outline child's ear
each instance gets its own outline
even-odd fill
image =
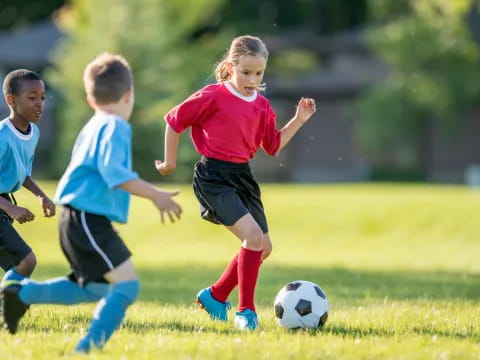
[[[14,96],[12,95],[6,95],[5,99],[7,104],[10,106],[14,106],[15,102]]]
[[[92,96],[88,94],[87,97],[87,101],[88,105],[92,108],[95,108],[96,104],[96,103]]]
[[[132,99],[133,94],[133,90],[131,87],[130,89],[126,91],[123,97],[125,102],[126,103],[130,103]]]

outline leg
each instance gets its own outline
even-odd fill
[[[231,226],[227,226],[228,229],[238,237],[241,241],[242,247],[250,250],[259,251],[263,251],[264,235],[261,229],[253,217],[248,213],[239,219],[235,224]]]
[[[14,267],[14,270],[19,274],[25,277],[29,277],[32,274],[37,263],[36,258],[33,252],[31,252],[21,260],[19,264]]]
[[[21,260],[19,264],[10,268],[5,274],[2,280],[2,285],[7,281],[20,281],[27,277],[31,275],[36,265],[36,258],[32,251]]]
[[[126,310],[135,300],[139,292],[139,284],[131,261],[129,259],[124,262],[103,276],[113,285],[110,291],[98,304],[95,310],[93,319],[86,335],[77,345],[75,351],[83,353],[88,353],[92,346],[101,349],[122,321],[125,315]]]
[[[265,233],[263,239],[263,247],[262,258],[262,262],[268,257],[269,257],[272,251],[272,243],[268,233]]]
[[[239,297],[239,305],[235,320],[236,326],[242,329],[255,330],[258,324],[257,317],[255,312],[254,295],[263,251],[264,235],[261,229],[250,214],[247,214],[229,228],[242,242],[242,246],[238,255],[238,275]]]
[[[36,265],[36,258],[32,250],[23,239],[10,222],[6,220],[4,214],[0,213],[0,266],[6,270],[6,272],[2,280],[2,283],[9,280],[19,281],[31,275]]]
[[[227,301],[228,297],[233,290],[238,284],[238,254],[236,254],[227,267],[222,275],[218,279],[210,288],[212,296],[217,300],[224,303]],[[263,235],[263,243],[262,262],[271,254],[272,250],[272,244],[268,233]]]
[[[24,279],[21,283],[21,289],[19,293],[20,300],[26,304],[56,304],[71,305],[80,303],[93,302],[98,301],[108,293],[109,288],[109,284],[105,283],[95,282],[88,283],[85,287],[81,287],[75,282],[66,277],[61,277],[39,282],[29,279]]]

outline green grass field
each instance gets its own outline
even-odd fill
[[[448,359],[480,359],[480,221],[480,193],[463,187],[445,186],[373,184],[369,185],[263,185],[263,196],[275,249],[262,268],[256,296],[262,330],[245,334],[236,330],[231,320],[225,324],[213,323],[193,302],[196,292],[213,282],[239,247],[239,243],[225,229],[201,220],[198,215],[198,206],[189,187],[183,187],[178,200],[184,207],[184,216],[179,223],[162,225],[152,204],[142,199],[133,199],[128,225],[119,225],[118,229],[134,254],[133,258],[142,286],[140,298],[129,310],[125,321],[103,350],[89,355],[93,359]],[[11,336],[5,331],[0,331],[0,359],[53,359],[69,357],[77,341],[88,325],[94,304],[69,307],[47,305],[33,306],[22,321],[17,335]],[[330,315],[326,325],[321,331],[286,331],[276,324],[273,312],[273,300],[278,290],[289,281],[302,279],[316,282],[327,292],[330,304]],[[43,218],[36,200],[23,190],[16,198],[39,216],[34,222],[17,226],[36,252],[38,265],[33,277],[39,279],[67,274],[68,268],[59,248],[56,230],[57,220]],[[55,184],[43,184],[51,195]],[[230,298],[236,306],[237,292]]]

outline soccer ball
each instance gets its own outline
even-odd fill
[[[276,319],[279,325],[285,328],[321,328],[325,323],[328,317],[328,301],[325,292],[319,286],[312,282],[300,280],[291,282],[282,288],[277,295],[274,302],[274,310]]]

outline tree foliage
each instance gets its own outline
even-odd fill
[[[36,0],[1,0],[0,11],[0,30],[6,30],[6,29],[18,26],[23,26],[32,22],[38,21],[43,19],[50,15],[53,11],[60,8],[64,4],[66,0],[44,0],[40,1]]]
[[[364,24],[367,14],[367,0],[298,0],[294,1],[288,0],[228,0],[221,14],[221,25],[235,24],[252,32],[271,33],[281,33],[287,31],[306,31],[318,34],[331,34],[349,28],[354,28]]]
[[[377,19],[390,20],[384,25],[380,25],[369,32],[369,41],[375,52],[381,56],[390,68],[390,73],[385,82],[372,87],[362,97],[357,105],[359,110],[358,136],[365,149],[375,152],[386,150],[395,146],[399,149],[414,151],[430,122],[436,121],[440,123],[445,133],[454,134],[461,130],[469,112],[478,105],[480,94],[480,84],[477,80],[480,76],[480,53],[472,39],[465,20],[470,4],[468,0],[413,0],[400,2],[392,1],[383,2],[383,6],[403,5],[403,15],[394,19],[382,17],[382,11],[377,11]],[[412,165],[416,165],[416,155],[411,153]],[[383,1],[371,0],[372,6]]]
[[[120,2],[113,0],[74,0],[69,7],[62,11],[59,22],[68,35],[66,40],[57,50],[53,60],[55,67],[47,76],[62,98],[58,113],[57,133],[59,133],[54,165],[56,175],[61,173],[69,159],[73,142],[79,130],[91,115],[92,111],[86,104],[82,78],[85,65],[101,52],[107,51],[124,55],[131,65],[134,74],[136,103],[131,121],[133,127],[134,169],[147,178],[157,176],[153,166],[154,159],[163,159],[163,143],[164,114],[191,91],[204,85],[209,79],[214,64],[230,39],[230,34],[223,36],[207,33],[196,37],[194,42],[191,35],[209,19],[222,3],[222,0],[184,0],[180,2],[165,0],[141,0]],[[176,176],[183,179],[191,173],[190,169],[193,149],[186,135],[182,137],[183,144],[179,148],[179,168]]]

